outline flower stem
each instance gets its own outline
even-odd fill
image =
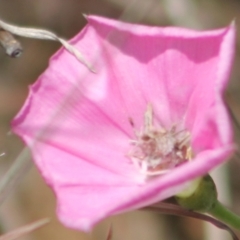
[[[240,230],[240,216],[237,215],[232,212],[225,207],[218,201],[217,201],[215,206],[208,212],[210,214],[216,218],[222,221],[228,225],[236,229]]]

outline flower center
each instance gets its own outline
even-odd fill
[[[131,149],[128,155],[134,164],[139,168],[141,172],[147,176],[152,176],[159,175],[165,173],[180,164],[188,160],[192,160],[192,151],[190,145],[190,133],[185,130],[177,130],[177,128],[174,124],[170,129],[166,129],[153,123],[153,110],[151,105],[149,104],[145,113],[144,118],[144,128],[139,132],[135,132],[136,139],[131,141]]]

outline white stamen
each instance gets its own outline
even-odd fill
[[[136,132],[136,139],[131,141],[132,148],[128,155],[131,159],[133,163],[140,171],[142,173],[147,176],[153,176],[166,173],[167,172],[181,163],[187,160],[190,160],[192,156],[192,152],[190,146],[190,134],[185,130],[177,131],[177,127],[175,125],[168,130],[154,124],[154,118],[152,105],[148,104],[147,109],[144,115],[144,128],[140,132]]]

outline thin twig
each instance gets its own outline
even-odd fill
[[[5,30],[15,35],[21,36],[24,37],[39,39],[48,40],[58,41],[72,54],[83,64],[87,67],[90,71],[95,72],[92,65],[86,61],[82,54],[78,49],[69,43],[65,40],[59,37],[55,34],[49,31],[45,30],[38,29],[32,28],[20,27],[4,22],[6,21],[0,20],[0,27]]]
[[[18,156],[12,164],[1,180],[0,183],[0,207],[4,201],[12,190],[12,189],[18,185],[22,176],[26,175],[26,174],[31,167],[32,165],[30,154],[30,150],[26,147]]]
[[[107,239],[105,240],[112,240],[112,225],[110,225],[108,232]],[[1,239],[0,238],[0,240],[1,240]]]
[[[150,210],[155,212],[159,212],[165,214],[169,214],[178,216],[182,216],[189,217],[202,220],[209,222],[219,228],[227,231],[230,233],[233,239],[234,240],[239,240],[237,236],[230,227],[223,223],[218,220],[204,214],[187,210],[177,205],[163,202],[161,202],[156,204],[155,204],[148,207],[142,208],[142,210]]]
[[[1,237],[0,235],[0,240],[14,240],[19,238],[41,227],[42,227],[48,223],[49,223],[49,219],[42,219],[27,225],[19,228],[3,235]]]

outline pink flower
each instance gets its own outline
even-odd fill
[[[91,73],[69,53],[62,49],[52,57],[49,67],[31,87],[29,96],[21,111],[12,122],[13,131],[31,148],[33,157],[42,175],[55,192],[57,199],[57,212],[60,219],[67,226],[87,231],[96,223],[107,216],[129,210],[135,209],[155,203],[174,195],[183,189],[189,181],[208,172],[228,159],[234,148],[232,140],[232,132],[226,109],[223,102],[222,95],[228,80],[233,56],[235,32],[234,26],[218,30],[201,32],[171,27],[164,28],[136,25],[89,15],[87,26],[71,42],[93,63],[96,73]]]

